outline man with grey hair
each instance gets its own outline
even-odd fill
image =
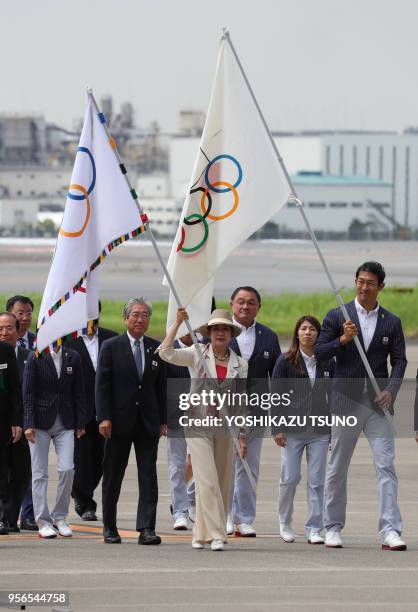
[[[105,341],[101,347],[96,375],[96,410],[99,429],[105,440],[102,493],[104,534],[104,543],[121,543],[117,527],[117,504],[132,444],[134,445],[137,463],[139,496],[136,527],[140,533],[138,544],[152,545],[160,544],[161,538],[155,534],[156,509],[158,500],[158,489],[156,465],[159,437],[166,434],[166,366],[154,352],[160,343],[145,335],[149,326],[152,310],[143,298],[131,298],[126,303],[123,314],[127,333]]]

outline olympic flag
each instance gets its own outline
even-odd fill
[[[119,164],[114,152],[115,144],[112,138],[109,139],[104,127],[105,116],[98,112],[89,94],[84,122],[67,197],[62,223],[58,236],[54,255],[44,293],[38,319],[37,350],[47,352],[53,347],[86,332],[88,322],[98,317],[98,301],[99,297],[98,278],[100,264],[115,247],[144,230],[139,211],[124,175],[126,171],[123,164]]]
[[[214,285],[214,275],[230,253],[272,217],[287,201],[291,193],[288,181],[278,161],[276,153],[229,43],[224,36],[221,42],[207,117],[192,175],[189,192],[186,197],[178,229],[169,258],[167,268],[183,306],[187,308],[193,329],[205,323],[209,317]],[[177,307],[174,297],[170,292],[167,322],[168,328],[174,320]],[[179,336],[187,332],[184,324],[179,331]],[[247,262],[242,261],[243,268]]]

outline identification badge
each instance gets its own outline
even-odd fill
[[[154,368],[158,367],[158,362],[153,360],[152,363],[152,367]]]
[[[3,370],[8,368],[8,364],[6,363],[2,364],[0,364],[0,370]]]
[[[263,355],[265,359],[269,359],[270,355],[268,351],[264,351]]]
[[[385,337],[382,338],[382,344],[387,345],[389,344],[389,338],[385,336]]]
[[[325,371],[323,372],[324,376],[324,377],[328,377],[330,376],[330,372],[329,371]]]
[[[73,369],[72,366],[67,366],[66,371],[67,374],[71,374],[73,373]]]

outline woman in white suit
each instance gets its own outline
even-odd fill
[[[205,543],[211,542],[211,550],[223,550],[227,540],[226,527],[226,515],[228,507],[233,455],[233,442],[224,422],[223,427],[187,428],[186,433],[192,463],[196,489],[196,521],[194,527],[192,546],[197,549],[202,549]],[[217,392],[225,393],[229,390],[234,391],[245,391],[245,381],[248,370],[247,361],[239,356],[228,346],[232,337],[238,336],[241,331],[233,322],[231,314],[227,310],[217,309],[212,312],[209,322],[198,330],[202,335],[210,338],[210,342],[202,346],[201,351],[212,380],[217,381],[215,385]],[[172,364],[189,367],[191,379],[190,394],[207,389],[208,381],[195,346],[174,350],[173,345],[179,326],[189,318],[185,309],[178,309],[176,320],[158,350],[160,358]],[[200,405],[193,416],[203,417],[209,415],[222,416],[222,411]],[[246,454],[245,430],[241,429],[238,435],[241,456],[245,458]],[[235,409],[229,413],[237,414]]]

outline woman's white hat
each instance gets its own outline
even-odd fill
[[[210,327],[217,325],[226,325],[232,328],[232,337],[237,337],[242,331],[240,327],[236,325],[233,321],[232,316],[228,310],[224,309],[215,309],[211,314],[210,318],[207,324],[195,330],[203,335],[203,336],[208,337],[210,336]]]

